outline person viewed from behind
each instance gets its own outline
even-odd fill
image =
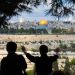
[[[56,55],[52,56],[47,56],[48,48],[46,45],[41,45],[39,49],[40,51],[40,55],[42,56],[38,57],[40,56],[35,57],[28,53],[27,52],[25,47],[23,46],[22,45],[22,50],[26,56],[30,61],[35,63],[35,67],[36,75],[50,75],[52,72],[52,63],[58,59],[58,54],[57,56],[58,51],[57,50]]]
[[[25,69],[26,71],[27,66],[26,62],[23,56],[21,55],[19,55],[15,53],[17,48],[17,44],[16,43],[11,41],[12,42],[8,42],[6,46],[6,49],[8,53],[8,55],[2,59],[1,64],[1,75],[24,75],[24,72],[26,75]]]

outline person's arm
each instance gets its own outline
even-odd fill
[[[27,64],[25,58],[21,55],[19,55],[20,62],[23,70],[26,70],[27,66]]]
[[[52,62],[56,61],[59,57],[59,56],[55,54],[52,56],[50,56],[50,58]]]
[[[36,58],[35,57],[28,53],[27,52],[25,47],[23,46],[21,46],[22,50],[26,56],[31,62],[35,62],[36,60]]]
[[[55,52],[54,56],[51,56],[52,60],[52,61],[56,61],[59,57],[59,53],[60,49],[58,48],[57,48],[54,50]]]
[[[22,70],[23,75],[27,75],[26,71],[27,67],[27,64],[25,58],[21,55],[19,55],[19,59],[21,60],[19,60],[21,67],[20,67]]]
[[[1,74],[1,75],[5,75],[6,74],[5,67],[4,57],[1,61],[1,72],[0,70]]]
[[[55,54],[56,55],[52,56],[52,60],[55,61],[59,58],[59,55]]]

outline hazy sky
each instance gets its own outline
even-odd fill
[[[50,15],[51,14],[48,15],[47,16],[45,11],[50,8],[49,7],[49,6],[42,4],[39,6],[37,7],[39,8],[33,8],[33,12],[31,13],[22,12],[19,16],[13,17],[11,18],[11,22],[16,22],[20,21],[21,22],[25,20],[34,21],[38,21],[42,19],[49,20],[57,20],[57,18]],[[64,17],[66,18],[62,18],[59,20],[67,20],[74,21],[75,18],[71,16],[67,17],[69,18]]]

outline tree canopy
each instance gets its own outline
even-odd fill
[[[52,15],[57,17],[68,16],[70,14],[74,14],[74,9],[75,11],[74,7],[75,8],[74,2],[75,4],[75,0],[0,0],[0,27],[5,27],[8,23],[8,21],[12,16],[19,15],[19,12],[26,11],[27,12],[31,12],[32,10],[31,6],[37,7],[37,6],[41,4],[42,1],[43,3],[48,5],[48,6],[51,8],[47,10],[46,14],[47,14],[51,13]]]

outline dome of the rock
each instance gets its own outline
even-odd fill
[[[39,25],[48,25],[48,21],[46,20],[40,20],[39,23]]]

